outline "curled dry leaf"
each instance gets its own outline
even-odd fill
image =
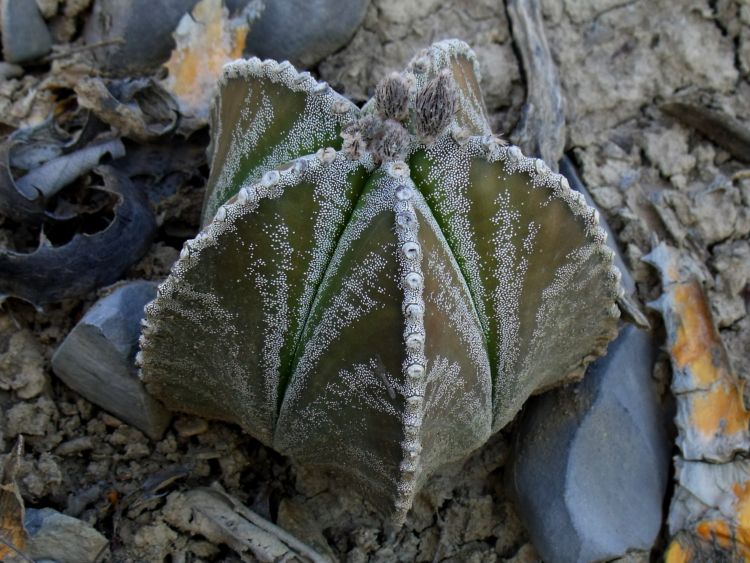
[[[155,139],[174,130],[178,120],[177,104],[170,94],[150,78],[107,80],[96,77],[82,78],[74,86],[80,106],[90,109],[97,117],[125,136],[143,142]]]
[[[713,93],[705,91],[691,89],[666,101],[660,106],[661,110],[688,126],[695,129],[726,150],[735,158],[744,162],[750,162],[750,127],[723,109]]]
[[[108,166],[102,166],[95,171],[103,177],[104,187],[99,189],[115,195],[119,199],[114,208],[114,218],[106,228],[93,234],[77,234],[66,244],[55,248],[45,240],[33,253],[21,253],[0,248],[0,297],[15,296],[38,305],[63,299],[80,297],[95,288],[114,282],[135,262],[145,254],[156,230],[155,220],[145,195],[132,184],[128,178]]]
[[[52,158],[16,180],[11,173],[11,165],[13,146],[13,141],[6,142],[0,148],[0,213],[19,222],[40,223],[48,214],[45,210],[45,203],[62,188],[98,165],[106,155],[114,159],[124,156],[125,149],[120,139],[112,139],[91,144],[77,151]]]

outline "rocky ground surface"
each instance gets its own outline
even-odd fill
[[[506,489],[507,467],[517,423],[510,426],[465,462],[446,469],[428,483],[402,530],[391,530],[358,499],[343,495],[333,481],[298,469],[233,426],[177,414],[157,440],[83,398],[52,372],[52,358],[66,337],[98,299],[115,291],[118,284],[35,308],[20,299],[6,299],[0,313],[0,468],[7,462],[19,434],[26,438],[16,480],[27,510],[53,509],[73,518],[66,533],[84,535],[94,528],[105,540],[92,536],[87,558],[116,561],[254,561],[196,527],[184,517],[189,501],[184,492],[216,482],[241,503],[331,559],[352,562],[378,561],[519,562],[539,559]],[[750,150],[750,4],[745,1],[545,0],[541,3],[547,37],[560,77],[566,108],[566,152],[612,229],[644,304],[661,293],[658,274],[641,260],[659,239],[679,247],[697,261],[715,320],[737,375],[750,378]],[[415,52],[438,39],[463,38],[476,49],[483,73],[482,86],[495,130],[509,137],[519,119],[526,94],[524,72],[519,63],[505,6],[500,1],[373,0],[351,6],[364,11],[364,20],[344,46],[313,64],[311,71],[359,103],[369,98],[378,79],[403,66]],[[84,129],[82,108],[96,107],[80,78],[99,76],[90,49],[82,49],[96,2],[88,0],[37,0],[43,20],[26,19],[35,43],[29,46],[2,27],[5,56],[28,49],[16,64],[0,63],[0,130],[5,138],[15,130],[38,125],[52,113],[62,128]],[[185,240],[196,234],[207,170],[204,151],[209,139],[206,127],[193,129],[187,137],[172,133],[156,100],[135,94],[145,117],[125,135],[120,169],[147,194],[156,218],[156,234],[144,257],[125,270],[120,280],[163,280]],[[696,100],[739,126],[736,144],[727,133],[700,130],[673,103]],[[0,245],[28,252],[40,237],[41,229],[0,215]],[[66,204],[101,214],[108,204],[80,195],[87,185],[101,185],[101,174],[87,171],[59,194]],[[59,246],[71,240],[72,232],[97,232],[103,224],[80,218],[70,225],[47,230],[41,235]],[[667,404],[668,359],[662,352],[654,370]],[[118,129],[99,112],[99,132]],[[658,338],[664,338],[658,317],[650,316]],[[627,555],[630,560],[649,560],[648,551]],[[665,548],[664,531],[652,555]],[[278,28],[279,37],[296,30]],[[34,25],[50,30],[46,38]]]

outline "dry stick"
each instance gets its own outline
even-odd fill
[[[721,109],[710,92],[692,91],[677,96],[661,104],[660,109],[684,124],[695,129],[726,150],[735,158],[744,162],[750,162],[750,128]]]
[[[565,105],[558,74],[547,43],[541,13],[539,0],[506,0],[506,8],[510,19],[512,36],[522,67],[526,83],[526,100],[520,121],[511,136],[514,143],[520,146],[525,153],[541,158],[555,171],[563,154],[565,142]]]
[[[104,47],[126,43],[125,42],[124,38],[115,38],[76,47],[70,47],[48,55],[41,60],[44,62],[50,62],[54,60],[64,58],[82,52],[94,50]]]
[[[242,504],[233,497],[217,487],[212,487],[214,491],[220,493],[234,508],[238,513],[254,525],[263,530],[275,536],[285,544],[299,554],[309,559],[314,563],[328,563],[328,560],[322,556],[313,549],[280,527],[265,519]]]

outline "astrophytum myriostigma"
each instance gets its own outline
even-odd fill
[[[464,457],[509,422],[530,395],[580,375],[588,362],[603,352],[616,331],[619,275],[595,213],[561,176],[492,135],[478,84],[478,65],[470,48],[453,39],[434,45],[414,58],[403,73],[389,75],[378,87],[376,96],[361,109],[288,63],[253,59],[227,64],[212,115],[212,167],[205,200],[202,231],[187,243],[155,300],[147,307],[138,361],[148,390],[173,409],[237,423],[254,437],[300,464],[326,465],[359,490],[377,509],[397,522],[403,521],[421,484],[441,465]]]

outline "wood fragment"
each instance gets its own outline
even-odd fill
[[[23,500],[20,494],[16,480],[16,476],[21,458],[23,454],[23,436],[20,435],[7,458],[0,474],[0,561],[23,560],[32,561],[22,553],[28,542],[28,535],[23,525],[25,509]]]
[[[557,171],[557,164],[563,154],[565,143],[565,104],[558,72],[551,55],[545,34],[539,0],[506,0],[506,7],[510,20],[513,39],[520,57],[526,84],[526,100],[520,121],[511,137],[514,143],[520,146],[526,153],[543,159],[553,171]]]
[[[742,382],[731,369],[725,348],[711,316],[710,306],[696,275],[696,267],[687,256],[662,243],[643,259],[660,270],[664,294],[653,305],[663,316],[667,333],[667,343],[672,362],[673,376],[671,387],[677,403],[677,442],[682,454],[675,460],[677,485],[671,504],[668,522],[672,541],[666,555],[666,562],[673,563],[712,560],[723,560],[727,558],[750,559],[750,462],[741,457],[750,447],[750,415],[744,403]]]
[[[169,523],[179,529],[192,534],[200,534],[215,543],[227,545],[239,555],[242,561],[274,562],[279,561],[299,561],[307,563],[326,563],[330,561],[284,530],[266,520],[243,505],[239,500],[228,494],[217,483],[210,487],[197,488],[185,493],[176,493],[170,496],[165,516]]]

